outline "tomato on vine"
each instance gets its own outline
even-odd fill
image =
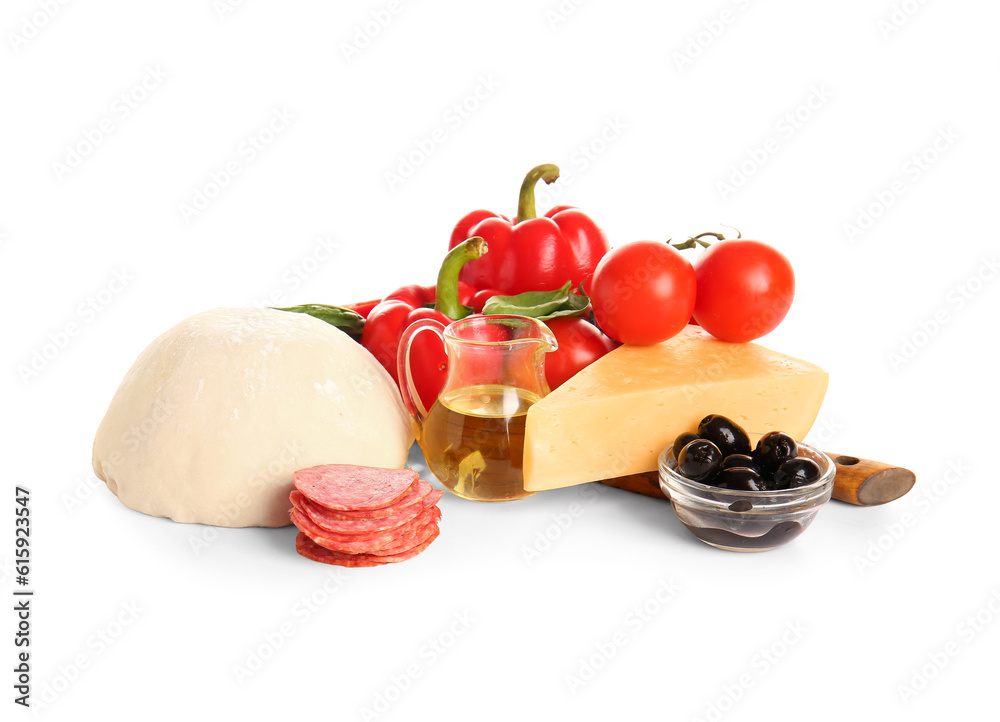
[[[705,331],[722,340],[732,342],[749,342],[769,333],[785,318],[794,297],[795,281],[791,264],[785,256],[770,245],[755,240],[733,239],[713,243],[693,264],[697,282],[697,293],[693,318]]]
[[[694,269],[678,250],[663,242],[649,241],[635,241],[613,248],[598,263],[590,283],[591,302],[596,322],[605,333],[622,343],[636,345],[648,345],[665,341],[678,333],[687,325],[695,305],[696,279]]]

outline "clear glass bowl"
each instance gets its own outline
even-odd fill
[[[821,477],[811,484],[787,490],[754,492],[723,489],[689,479],[676,472],[677,461],[671,445],[659,455],[659,477],[661,490],[669,498],[680,521],[700,540],[714,547],[731,551],[767,551],[783,545],[799,536],[812,522],[821,507],[831,498],[836,467],[829,456],[800,442],[799,456],[810,458],[820,466]]]

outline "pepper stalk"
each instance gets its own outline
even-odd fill
[[[484,239],[477,235],[453,247],[445,257],[440,268],[436,283],[435,304],[434,309],[454,320],[464,318],[472,313],[473,309],[462,304],[459,300],[458,285],[460,271],[466,262],[480,258],[488,252],[488,246]]]
[[[559,168],[553,164],[544,164],[535,167],[526,174],[520,189],[516,222],[519,223],[523,221],[536,218],[535,197],[535,186],[539,180],[543,180],[549,185],[559,178]]]

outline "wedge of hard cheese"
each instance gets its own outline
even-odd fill
[[[708,414],[723,414],[740,424],[751,436],[752,443],[768,431],[781,430],[801,441],[814,423],[827,389],[828,374],[817,366],[750,343],[737,344],[718,341],[697,327],[689,325],[680,335],[660,344],[649,346],[621,346],[589,366],[528,409],[523,464],[525,490],[538,491],[655,470],[659,453],[683,431],[696,431],[699,421]]]

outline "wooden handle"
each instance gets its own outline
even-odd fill
[[[834,480],[833,498],[855,505],[864,506],[880,505],[902,497],[912,488],[915,482],[915,475],[909,470],[870,460],[844,455],[828,453],[838,469]],[[605,480],[600,483],[628,491],[662,499],[667,499],[660,489],[658,471],[651,471]]]
[[[873,506],[883,504],[902,497],[912,488],[915,482],[915,475],[912,471],[880,462],[839,454],[827,453],[835,463],[837,468],[834,484],[833,498],[849,503],[862,506]]]
[[[628,491],[666,500],[667,497],[663,494],[659,484],[659,476],[657,471],[652,471],[604,480],[601,481],[603,484]]]

